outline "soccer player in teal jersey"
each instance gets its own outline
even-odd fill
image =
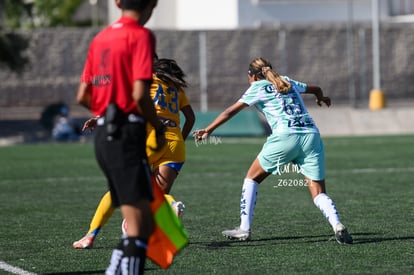
[[[284,166],[292,163],[298,166],[300,171],[305,177],[304,181],[308,187],[314,202],[332,226],[337,242],[341,244],[351,244],[353,240],[346,227],[342,224],[335,204],[326,193],[325,184],[325,170],[324,147],[319,131],[304,105],[301,94],[312,94],[316,96],[316,102],[320,107],[323,103],[330,107],[331,102],[329,97],[324,96],[320,87],[308,85],[291,79],[285,76],[280,76],[268,61],[262,58],[256,58],[250,63],[248,74],[250,86],[238,101],[219,114],[215,120],[204,129],[194,131],[193,135],[199,140],[207,138],[215,129],[227,121],[243,109],[249,106],[254,106],[263,113],[272,131],[257,157],[250,166],[243,183],[240,207],[241,222],[239,227],[221,232],[226,238],[237,240],[249,240],[251,236],[251,226],[259,184],[271,174],[280,174]]]

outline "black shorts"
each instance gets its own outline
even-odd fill
[[[107,138],[107,133],[105,125],[97,127],[95,131],[95,156],[100,167],[106,176],[111,194],[113,206],[118,207],[125,204],[133,205],[141,199],[148,199],[152,201],[153,197],[150,174],[150,168],[147,162],[146,147],[146,126],[144,121],[137,123],[127,123],[120,127],[120,136],[110,141]]]

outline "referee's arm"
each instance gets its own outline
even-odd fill
[[[149,94],[150,81],[138,80],[134,81],[133,93],[132,95],[135,102],[136,102],[139,114],[143,116],[156,130],[163,128],[163,126],[157,117],[156,111],[152,100]]]
[[[156,151],[160,149],[164,146],[166,141],[164,133],[165,131],[165,127],[160,121],[157,116],[155,108],[149,92],[151,81],[139,80],[135,80],[134,83],[132,96],[137,105],[138,113],[143,116],[146,120],[148,122],[155,128],[156,132],[157,147],[152,149]]]
[[[91,100],[91,89],[92,87],[90,83],[82,82],[81,82],[78,89],[77,96],[77,102],[81,105],[85,107],[90,110]]]

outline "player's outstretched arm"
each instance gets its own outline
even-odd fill
[[[193,136],[198,140],[206,139],[214,130],[227,121],[243,109],[249,105],[246,104],[238,101],[229,107],[215,118],[213,122],[205,128],[203,129],[197,130],[193,132]]]

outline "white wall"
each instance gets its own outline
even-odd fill
[[[237,8],[238,0],[158,0],[158,4],[151,18],[146,26],[155,29],[174,29],[183,30],[206,29],[235,29],[238,25],[237,14],[238,10]],[[109,23],[116,21],[119,17],[121,13],[119,9],[115,6],[114,0],[108,0]]]
[[[322,22],[326,23],[347,21],[351,14],[354,21],[371,21],[371,0],[259,0],[158,0],[158,5],[155,9],[152,17],[147,24],[148,28],[157,29],[186,30],[237,29],[238,28],[255,28],[260,26],[275,25],[286,23],[301,23]],[[115,5],[113,0],[109,0],[109,22],[113,22],[120,16],[120,12]],[[387,0],[379,0],[381,17],[386,18],[388,14],[388,9]]]
[[[334,22],[347,22],[349,14],[357,21],[367,21],[371,20],[371,0],[355,0],[351,1],[345,0],[320,0],[294,1],[248,0],[240,0],[239,15],[240,17],[239,26],[245,28],[270,25],[276,25],[286,23],[302,23],[300,24],[315,22],[331,23]]]
[[[238,0],[159,0],[153,15],[147,25],[149,28],[166,29],[192,30],[207,29],[234,29],[238,27]]]
[[[115,4],[115,1],[113,0],[107,0],[108,2],[108,24],[115,22],[120,16],[121,14],[121,12]]]
[[[178,22],[177,27],[180,29],[235,29],[238,25],[238,0],[207,0],[209,1],[201,0],[177,0],[178,8]]]

